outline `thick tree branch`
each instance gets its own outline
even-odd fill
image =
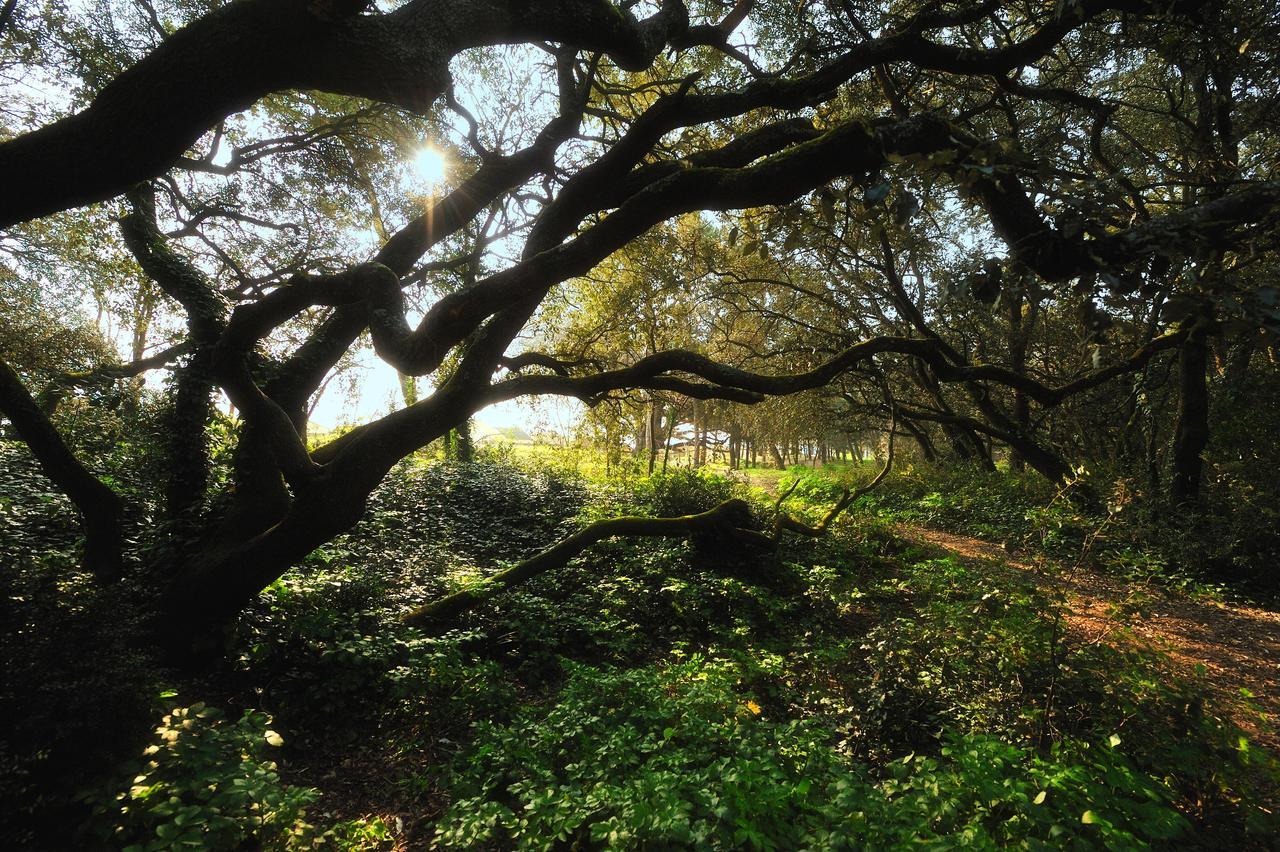
[[[54,378],[50,383],[37,397],[40,408],[49,415],[53,414],[60,402],[71,389],[136,377],[144,373],[170,364],[191,351],[191,342],[185,341],[154,354],[126,364],[107,364],[88,371],[65,373]]]
[[[480,586],[457,592],[413,610],[401,618],[405,624],[420,626],[449,620],[498,593],[546,572],[563,566],[594,544],[613,537],[654,537],[681,538],[717,530],[736,536],[745,534],[752,542],[768,547],[770,540],[752,528],[750,507],[743,500],[731,499],[702,514],[665,518],[621,517],[593,523],[544,551],[490,577]]]
[[[626,70],[644,70],[665,45],[707,41],[687,38],[688,16],[681,0],[665,0],[657,13],[642,22],[605,0],[413,0],[386,14],[337,13],[312,0],[237,0],[210,13],[165,39],[152,53],[108,84],[86,110],[0,145],[0,172],[10,176],[9,190],[0,201],[0,227],[110,197],[167,169],[207,130],[271,92],[313,89],[360,97],[422,111],[448,89],[450,58],[467,48],[498,43],[550,41],[605,53]],[[1082,0],[1069,15],[1055,15],[1025,40],[985,51],[931,42],[923,32],[939,24],[924,15],[911,19],[902,30],[861,45],[823,75],[830,78],[827,91],[856,72],[891,62],[911,62],[919,67],[961,74],[1000,74],[1036,61],[1081,23],[1116,10],[1143,12],[1151,5],[1141,0]]]
[[[84,567],[102,579],[116,579],[122,569],[123,528],[123,504],[118,495],[96,477],[77,459],[48,418],[27,391],[17,373],[4,361],[0,361],[0,411],[9,421],[35,457],[45,474],[71,501],[81,513],[85,540]]]
[[[488,205],[540,172],[549,170],[557,147],[570,137],[577,127],[578,105],[562,103],[561,114],[546,125],[531,145],[511,155],[489,157],[473,174],[425,212],[388,239],[370,262],[386,267],[403,280],[431,247],[458,231]],[[301,429],[306,400],[370,322],[368,302],[358,301],[338,308],[302,346],[286,359],[265,386],[264,391],[290,413]],[[403,315],[403,307],[396,308],[389,293],[383,308]]]
[[[753,165],[740,168],[712,166],[683,168],[642,187],[606,218],[565,243],[551,247],[464,290],[446,296],[433,305],[410,336],[404,361],[394,365],[407,374],[422,375],[435,369],[445,355],[497,309],[514,303],[534,305],[553,284],[585,273],[614,251],[657,223],[692,210],[726,210],[789,202],[839,176],[869,174],[884,166],[890,153],[902,157],[925,155],[954,147],[955,127],[938,114],[926,114],[876,127],[856,122],[841,125],[812,140],[796,144]],[[1016,257],[1051,281],[1103,270],[1125,268],[1152,254],[1177,251],[1177,245],[1207,239],[1223,239],[1246,224],[1269,220],[1280,197],[1280,184],[1263,184],[1217,201],[1143,222],[1128,230],[1093,240],[1069,239],[1047,225],[1012,175],[993,180],[977,180],[977,193]],[[513,335],[522,323],[511,322]]]
[[[449,61],[459,52],[477,46],[526,41],[553,41],[608,53],[618,65],[631,70],[645,69],[670,38],[681,35],[688,26],[683,2],[669,0],[649,19],[639,21],[607,0],[413,0],[386,14],[322,14],[313,0],[235,0],[174,33],[147,56],[107,85],[86,110],[0,145],[0,170],[9,182],[0,201],[0,227],[110,197],[169,168],[208,129],[274,91],[313,89],[362,97],[422,112],[449,86]]]

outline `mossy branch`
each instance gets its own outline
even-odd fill
[[[402,617],[402,623],[420,627],[445,623],[495,595],[546,572],[563,566],[594,544],[607,539],[621,537],[679,538],[704,536],[733,541],[764,552],[775,550],[783,532],[788,531],[811,537],[824,536],[836,518],[856,500],[878,486],[891,470],[894,458],[893,425],[891,420],[887,457],[883,468],[869,484],[855,490],[845,489],[843,495],[816,526],[810,526],[789,516],[777,514],[772,534],[765,534],[754,528],[750,506],[742,499],[730,499],[703,513],[678,517],[652,518],[628,516],[595,522],[536,555],[494,575],[480,585],[461,590],[416,608]],[[775,503],[775,514],[783,502],[795,489],[795,484]]]
[[[815,538],[823,536],[837,517],[855,501],[875,489],[885,479],[892,468],[894,460],[894,443],[896,428],[896,416],[891,415],[888,431],[888,443],[885,462],[878,474],[866,485],[852,490],[846,487],[841,497],[816,526],[810,526],[790,516],[781,514],[781,505],[795,490],[799,483],[798,479],[775,503],[775,517],[773,540],[778,541],[783,530]]]
[[[678,517],[652,518],[625,516],[593,523],[544,551],[493,576],[479,586],[459,591],[419,607],[405,615],[401,620],[407,624],[417,626],[449,620],[498,593],[553,569],[561,567],[592,545],[604,540],[617,537],[686,537],[700,533],[725,532],[763,547],[771,547],[772,543],[768,537],[750,527],[752,520],[749,504],[739,499],[730,499],[703,513]]]

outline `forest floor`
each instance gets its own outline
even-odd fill
[[[1036,575],[1042,588],[1063,594],[1068,612],[1066,622],[1084,642],[1140,643],[1167,654],[1176,666],[1197,672],[1227,705],[1236,709],[1236,722],[1258,743],[1274,751],[1280,751],[1276,722],[1280,717],[1280,612],[1220,600],[1183,596],[1151,584],[1137,584],[1045,558],[1006,553],[1002,546],[971,537],[902,523],[897,527],[903,538],[922,547],[948,552],[968,562],[1007,567]],[[1267,720],[1260,725],[1257,710]]]

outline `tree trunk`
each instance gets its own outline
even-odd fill
[[[673,405],[668,412],[668,420],[667,429],[665,435],[663,450],[663,456],[661,472],[664,476],[667,472],[672,438],[677,420],[675,407]]]
[[[186,365],[177,372],[176,386],[168,419],[166,452],[169,476],[166,486],[166,514],[169,520],[190,531],[194,529],[209,486],[210,456],[207,428],[213,409],[213,379],[212,352],[206,347],[201,347],[189,359]]]
[[[1257,331],[1250,331],[1239,338],[1228,350],[1225,361],[1224,384],[1232,399],[1238,401],[1243,393],[1246,384],[1253,355],[1257,348],[1258,336]]]
[[[208,544],[239,543],[254,538],[280,521],[288,510],[290,503],[289,492],[276,464],[274,456],[261,429],[245,422],[240,429],[240,435],[233,458],[233,490],[231,507],[207,536]]]
[[[936,462],[937,454],[933,444],[926,431],[921,427],[905,419],[902,424],[905,431],[909,433],[915,441],[920,449],[924,461],[931,463]]]
[[[1199,500],[1203,465],[1202,453],[1207,445],[1209,436],[1209,404],[1206,374],[1207,366],[1207,335],[1203,327],[1196,327],[1180,347],[1178,365],[1179,401],[1173,446],[1170,496],[1177,504],[1194,504]]]
[[[1027,336],[1023,329],[1023,312],[1024,298],[1020,287],[1009,288],[1009,357],[1011,370],[1019,375],[1026,375]],[[1015,389],[1013,394],[1014,412],[1014,424],[1020,435],[1029,435],[1031,422],[1030,403],[1025,393],[1019,389]],[[1024,459],[1015,448],[1010,447],[1009,466],[1011,471],[1018,472],[1024,470]]]
[[[413,406],[418,400],[417,377],[398,372],[397,373],[404,401],[406,406]]]
[[[651,476],[655,473],[657,452],[657,436],[659,432],[659,412],[656,400],[650,400],[646,428],[646,444],[648,451],[648,475]]]
[[[455,442],[456,458],[460,462],[469,464],[474,461],[474,443],[472,435],[472,425],[470,419],[462,421],[456,428],[455,435]]]
[[[694,436],[693,459],[693,466],[700,469],[706,462],[706,427],[704,415],[704,404],[702,400],[694,400],[693,404]]]
[[[182,567],[165,588],[157,625],[160,643],[178,662],[201,663],[210,656],[220,654],[225,627],[233,621],[237,614],[265,588],[322,544],[349,530],[362,517],[367,493],[335,485],[306,494],[294,502],[280,522],[252,538],[232,544],[217,542]]]

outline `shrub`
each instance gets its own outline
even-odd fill
[[[735,481],[702,469],[677,469],[664,474],[658,474],[636,482],[629,496],[631,501],[645,513],[658,517],[681,516],[704,512],[727,500],[739,495],[739,485]]]
[[[339,562],[370,568],[419,573],[454,555],[480,562],[523,558],[558,538],[587,502],[589,491],[583,482],[572,475],[552,470],[531,473],[510,465],[480,461],[472,463],[438,462],[426,465],[409,460],[398,465],[371,497],[365,518],[348,535],[330,544],[327,549]]]
[[[694,657],[672,666],[620,671],[571,666],[569,680],[553,706],[524,708],[510,725],[480,724],[474,744],[457,759],[451,782],[457,798],[437,826],[436,842],[447,848],[466,848],[487,843],[546,849],[586,843],[622,848],[887,848],[925,842],[979,846],[1078,841],[1090,845],[1131,847],[1178,836],[1188,824],[1170,805],[1169,789],[1136,769],[1111,742],[1092,748],[1083,743],[1066,743],[1042,758],[988,736],[950,736],[936,758],[909,754],[878,773],[843,758],[832,746],[834,735],[808,721],[771,721],[752,695],[738,688],[740,672],[724,661]]]
[[[156,730],[157,740],[144,751],[145,760],[126,789],[98,805],[99,831],[114,847],[130,852],[158,852],[175,848],[232,849],[252,844],[264,849],[283,849],[306,838],[313,830],[303,821],[304,809],[318,794],[311,790],[284,785],[267,753],[284,743],[280,735],[269,729],[270,719],[260,712],[246,711],[236,722],[229,722],[218,709],[197,704],[169,712]]]
[[[0,559],[10,565],[33,554],[54,551],[73,552],[80,535],[76,511],[70,502],[43,473],[25,446],[14,442],[0,440]]]
[[[124,582],[105,588],[77,568],[71,553],[37,553],[3,563],[0,579],[0,672],[0,768],[0,846],[7,848],[67,848],[71,842],[68,834],[86,818],[83,804],[72,800],[85,784],[110,771],[141,746],[152,719],[151,702],[157,688],[157,663],[145,644],[139,612],[149,599],[147,590]]]
[[[861,683],[854,716],[855,744],[861,753],[880,758],[902,749],[928,749],[938,729],[995,736],[1027,747],[1124,739],[1132,768],[1153,778],[1168,779],[1166,795],[1203,812],[1213,811],[1218,830],[1257,831],[1258,804],[1277,787],[1275,760],[1251,748],[1239,727],[1214,706],[1203,683],[1174,670],[1165,656],[1128,642],[1105,644],[1080,641],[1068,633],[1061,604],[1035,588],[1027,577],[972,568],[949,558],[911,564],[904,582],[916,604],[910,612],[872,628],[863,646],[870,675]]]

